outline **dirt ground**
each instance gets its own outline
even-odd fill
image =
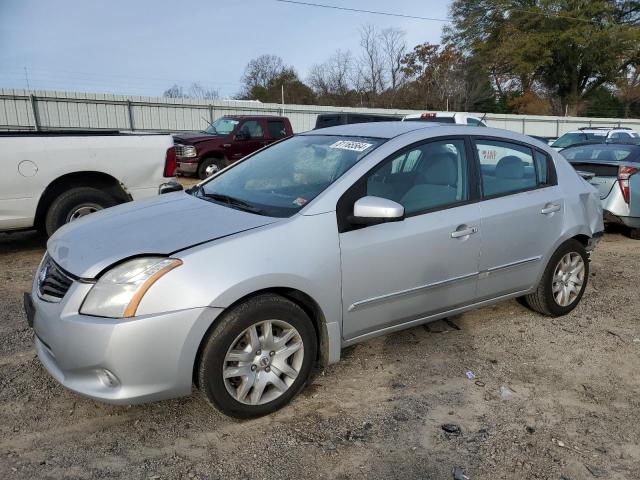
[[[347,478],[451,479],[453,467],[461,467],[468,479],[640,479],[640,374],[640,296],[638,292],[640,245],[617,232],[607,234],[594,255],[589,287],[580,306],[566,318],[550,319],[532,313],[513,301],[475,311],[451,319],[372,340],[344,351],[341,363],[318,372],[306,390],[283,411],[257,420],[235,421],[211,409],[197,392],[185,398],[132,407],[113,407],[80,397],[60,387],[41,367],[32,348],[32,334],[23,317],[21,298],[44,251],[44,242],[33,233],[0,236],[0,478],[119,478],[164,479],[175,478],[250,479]],[[459,431],[444,432],[442,424],[457,424]],[[467,379],[466,371],[473,371],[477,379]]]

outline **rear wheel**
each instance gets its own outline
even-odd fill
[[[46,214],[45,221],[45,230],[47,235],[50,236],[59,228],[65,224],[92,213],[112,206],[117,203],[115,199],[103,191],[92,187],[77,187],[66,191],[58,196],[51,204]]]
[[[254,297],[225,313],[205,340],[197,375],[198,385],[205,397],[217,408],[227,415],[239,418],[257,417],[273,412],[287,404],[304,386],[310,374],[317,350],[315,330],[310,319],[298,305],[278,295],[265,294]]]
[[[587,254],[583,245],[575,240],[569,240],[560,246],[551,258],[540,281],[536,290],[532,293],[521,298],[528,307],[547,316],[559,316],[567,314],[575,308],[581,299],[587,284],[589,272],[589,263]]]

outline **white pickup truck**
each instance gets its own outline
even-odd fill
[[[0,231],[8,231],[35,228],[49,235],[65,223],[90,213],[121,203],[182,189],[175,180],[176,159],[172,136],[161,134],[129,134],[117,132],[75,131],[71,132],[0,132]]]
[[[474,116],[465,113],[457,112],[428,112],[424,113],[410,114],[403,117],[402,121],[417,121],[428,122],[460,124],[474,126],[487,126],[483,120]]]

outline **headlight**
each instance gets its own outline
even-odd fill
[[[176,153],[177,157],[188,158],[192,158],[197,156],[197,151],[195,146],[191,145],[176,145]]]
[[[116,318],[127,318],[135,315],[139,304],[147,290],[162,276],[182,264],[182,260],[159,257],[142,257],[125,262],[113,268],[104,274],[91,289],[85,299],[80,309],[80,313],[89,315]]]

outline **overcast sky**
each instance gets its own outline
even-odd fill
[[[124,0],[93,1],[87,0],[0,0],[0,87],[26,88],[27,75],[31,89],[101,92],[142,95],[160,95],[175,82],[186,87],[192,82],[199,82],[210,88],[216,88],[224,98],[238,93],[244,67],[249,60],[263,53],[278,54],[304,78],[313,63],[322,62],[337,49],[358,51],[359,25],[369,23],[381,28],[396,27],[405,30],[409,47],[424,42],[439,43],[443,22],[382,16],[282,3],[272,0],[210,0],[206,1]],[[378,0],[314,0],[319,3],[417,16],[446,19],[449,0],[397,0],[393,2]]]

